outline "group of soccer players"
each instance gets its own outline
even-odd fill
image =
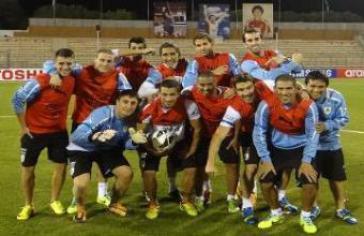
[[[215,158],[218,154],[226,169],[227,213],[241,212],[244,223],[257,225],[259,229],[266,229],[284,220],[284,212],[297,213],[299,208],[287,201],[286,191],[293,168],[298,183],[302,189],[302,204],[299,222],[305,233],[314,233],[318,230],[313,221],[321,214],[317,203],[319,175],[328,179],[336,204],[336,217],[350,224],[358,223],[346,207],[344,158],[337,132],[349,122],[344,96],[329,87],[329,79],[318,71],[312,71],[306,76],[304,86],[289,74],[301,70],[302,54],[296,53],[288,58],[272,50],[263,50],[260,32],[248,28],[243,34],[242,39],[247,51],[240,62],[230,53],[215,52],[212,38],[205,34],[199,34],[192,40],[197,53],[190,63],[183,58],[177,45],[166,42],[161,45],[159,51],[162,62],[154,68],[142,57],[153,52],[142,37],[130,38],[128,51],[100,49],[91,65],[83,67],[74,65],[74,52],[66,48],[57,50],[53,61],[47,61],[44,65],[44,72],[28,80],[15,94],[12,101],[22,131],[21,144],[22,186],[25,197],[25,205],[17,216],[17,220],[26,220],[34,215],[33,197],[35,177],[35,167],[41,151],[47,147],[49,160],[55,163],[52,181],[51,209],[59,216],[66,212],[59,199],[66,173],[66,164],[70,163],[70,173],[73,178],[73,201],[66,211],[74,216],[75,223],[87,221],[86,195],[91,176],[92,162],[98,163],[98,203],[105,204],[110,212],[120,216],[127,216],[127,207],[121,203],[122,198],[132,182],[133,172],[123,153],[125,149],[137,150],[140,161],[140,169],[143,182],[143,192],[148,203],[145,215],[150,220],[159,217],[160,207],[157,196],[157,174],[162,156],[167,158],[169,193],[178,198],[181,210],[191,217],[198,216],[210,202],[211,184],[209,177],[215,170]],[[269,216],[259,221],[254,213],[256,190],[256,181],[260,183],[263,197],[271,209]],[[69,102],[72,94],[75,98],[71,134],[68,138],[66,121]],[[115,180],[109,196],[107,189],[107,179],[113,176]],[[183,170],[183,175],[178,189],[176,182],[177,172]],[[241,158],[245,163],[240,175]]]

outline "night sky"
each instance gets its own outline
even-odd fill
[[[123,8],[135,12],[139,18],[146,18],[146,7],[140,7],[143,6],[147,6],[147,0],[103,0],[103,7],[104,11],[111,10],[117,8]],[[282,11],[308,12],[313,11],[321,11],[321,0],[281,0],[282,7]],[[330,10],[339,11],[350,11],[355,13],[364,17],[364,0],[326,0],[330,6]],[[28,16],[32,16],[34,10],[43,5],[51,5],[52,0],[19,0],[20,4],[25,10]],[[100,0],[57,0],[57,3],[71,5],[73,4],[78,5],[83,5],[90,9],[96,10],[100,9]],[[230,3],[232,9],[235,5],[235,0],[194,0],[188,0],[187,3],[189,10],[192,1],[195,3],[195,10],[198,10],[198,3]],[[273,2],[276,11],[278,4],[278,0],[244,0],[245,3],[266,3]],[[162,0],[150,0],[150,5],[153,6],[153,2],[159,2]],[[239,6],[241,6],[243,0],[237,0]]]

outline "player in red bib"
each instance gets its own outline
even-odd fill
[[[272,224],[281,222],[284,219],[281,205],[278,200],[278,194],[274,184],[282,171],[289,169],[296,169],[297,173],[297,177],[302,185],[302,208],[301,212],[300,223],[305,233],[315,233],[317,229],[312,220],[311,216],[311,212],[317,189],[317,173],[315,166],[315,158],[319,136],[315,129],[318,119],[318,112],[315,103],[308,99],[300,99],[297,92],[296,81],[291,75],[281,75],[275,80],[274,96],[265,100],[260,103],[256,112],[253,136],[253,140],[259,156],[261,160],[259,168],[261,186],[263,195],[271,209],[271,213],[269,217],[259,222],[258,228],[265,229],[272,227]]]
[[[156,69],[147,61],[142,57],[145,55],[154,54],[154,49],[148,48],[147,47],[144,37],[133,37],[129,40],[128,47],[129,49],[123,52],[119,53],[119,50],[114,50],[115,54],[118,56],[117,69],[125,75],[132,87],[133,91],[138,91],[143,82],[149,78],[154,78],[160,76]]]
[[[82,68],[78,67],[73,69],[72,74],[76,77],[74,93],[76,97],[74,110],[72,117],[73,122],[72,125],[72,131],[74,131],[90,114],[93,110],[102,106],[115,104],[116,93],[127,89],[131,89],[131,86],[123,73],[119,72],[115,69],[114,56],[110,49],[99,49],[93,63]],[[110,199],[107,193],[107,183],[100,173],[97,175],[98,181],[98,192],[96,201],[101,204],[105,205],[109,205]],[[76,212],[76,203],[74,198],[71,204],[67,209],[67,213],[72,214]],[[46,62],[44,66],[44,71],[52,74],[52,62]],[[55,79],[56,84],[60,81],[57,74],[53,74],[51,79]]]
[[[209,158],[206,167],[206,172],[210,173],[214,171],[214,160],[223,141],[229,134],[231,130],[235,126],[237,122],[241,122],[241,128],[239,134],[240,139],[234,143],[238,144],[237,150],[241,146],[242,148],[245,166],[244,171],[241,176],[242,202],[242,214],[245,222],[249,224],[255,224],[257,220],[254,216],[253,205],[254,204],[250,198],[253,194],[254,185],[259,159],[252,141],[252,131],[254,124],[254,115],[258,105],[261,100],[269,98],[273,93],[273,91],[261,81],[256,82],[248,75],[234,77],[234,88],[237,95],[232,100],[219,126],[215,132],[212,138],[209,150]]]
[[[154,219],[158,217],[159,213],[159,206],[156,195],[157,191],[157,186],[156,173],[158,170],[161,157],[166,156],[182,168],[184,173],[182,180],[182,194],[181,209],[191,216],[197,216],[197,210],[192,202],[191,195],[193,191],[196,168],[196,159],[195,154],[200,135],[199,111],[197,105],[192,101],[180,96],[180,84],[174,80],[164,80],[160,86],[159,96],[153,100],[150,104],[146,105],[140,115],[140,119],[141,123],[139,128],[150,134],[150,142],[141,148],[141,167],[143,174],[144,189],[148,200],[148,209],[145,216],[149,219]]]
[[[197,152],[198,170],[196,180],[196,205],[200,210],[204,210],[204,205],[209,199],[207,195],[211,191],[209,182],[206,178],[205,170],[208,154],[208,150],[212,136],[219,125],[227,108],[230,103],[230,99],[224,98],[224,91],[228,89],[224,87],[216,87],[213,75],[211,73],[207,73],[198,75],[197,84],[184,90],[189,92],[191,97],[197,105],[201,114],[203,126],[203,130]],[[226,138],[223,142],[224,147],[219,150],[220,159],[225,163],[226,171],[226,183],[228,191],[227,201],[228,205],[228,213],[239,212],[238,204],[235,196],[238,179],[239,156],[234,147],[234,140],[237,140],[238,130],[234,134]],[[203,184],[202,180],[205,180]]]
[[[178,82],[182,82],[182,76],[184,75],[187,68],[188,64],[187,60],[182,57],[179,48],[173,44],[166,42],[160,46],[159,51],[160,56],[162,61],[156,68],[161,76],[148,77],[143,83],[139,89],[138,94],[141,98],[150,97],[159,92],[157,88],[156,88],[163,80],[172,78],[177,80]]]
[[[17,217],[18,220],[26,220],[34,215],[34,209],[33,200],[35,177],[35,168],[41,151],[46,148],[48,149],[48,159],[55,163],[55,168],[53,174],[52,182],[51,201],[50,206],[56,215],[61,215],[65,213],[64,208],[59,200],[59,196],[64,182],[67,162],[66,147],[68,143],[68,136],[66,126],[67,112],[69,101],[74,89],[75,80],[71,75],[71,69],[74,59],[74,54],[72,50],[64,48],[57,51],[55,55],[55,63],[57,72],[62,79],[59,88],[54,89],[49,85],[50,77],[48,74],[39,74],[35,78],[29,79],[23,87],[17,90],[13,98],[13,106],[20,125],[22,135],[21,142],[22,185],[25,198],[25,205]]]
[[[185,74],[182,81],[183,88],[190,86],[194,84],[197,78],[200,73],[205,73],[209,72],[213,73],[215,82],[221,86],[231,86],[231,77],[240,73],[238,64],[236,59],[234,55],[230,53],[223,53],[215,52],[213,48],[213,39],[209,35],[205,34],[199,34],[193,38],[193,42],[196,51],[196,55],[193,61],[189,65]]]

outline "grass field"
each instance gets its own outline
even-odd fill
[[[153,221],[147,220],[144,216],[145,211],[141,197],[141,181],[136,153],[128,152],[127,156],[134,170],[135,176],[131,187],[124,199],[130,210],[130,214],[125,218],[118,218],[112,215],[105,213],[103,209],[94,203],[96,196],[96,183],[92,180],[92,186],[89,190],[89,221],[84,224],[76,224],[72,222],[70,216],[55,217],[48,206],[50,194],[50,182],[52,166],[46,159],[45,152],[41,157],[36,172],[35,204],[37,212],[35,217],[25,222],[18,222],[15,217],[23,204],[23,199],[20,186],[19,128],[10,105],[11,95],[20,84],[12,83],[0,83],[0,89],[0,177],[0,235],[142,235],[288,235],[303,235],[298,223],[298,216],[288,216],[284,224],[274,227],[270,230],[260,231],[254,226],[248,226],[243,223],[239,214],[228,214],[226,210],[225,197],[224,171],[220,164],[218,172],[213,179],[213,204],[204,212],[196,218],[191,218],[180,212],[176,204],[165,200],[167,189],[165,166],[162,162],[159,177],[159,196],[161,200],[161,213],[159,218]],[[364,235],[364,211],[362,198],[364,194],[364,158],[363,154],[364,140],[364,134],[356,133],[342,132],[341,136],[344,148],[348,178],[349,207],[360,222],[356,227],[348,225],[334,218],[334,204],[326,182],[321,180],[320,203],[322,214],[316,222],[319,230],[317,235]],[[364,131],[364,80],[346,80],[332,80],[332,87],[342,92],[346,98],[348,104],[351,120],[346,130]],[[68,176],[61,199],[66,206],[71,198],[71,178]],[[292,184],[288,192],[288,196],[292,202],[300,205],[300,190]],[[269,212],[263,210],[266,205],[259,197],[258,216],[263,217]]]

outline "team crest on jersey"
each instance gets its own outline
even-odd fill
[[[324,107],[324,109],[323,110],[325,115],[329,115],[330,114],[332,109],[330,108],[332,107]]]

